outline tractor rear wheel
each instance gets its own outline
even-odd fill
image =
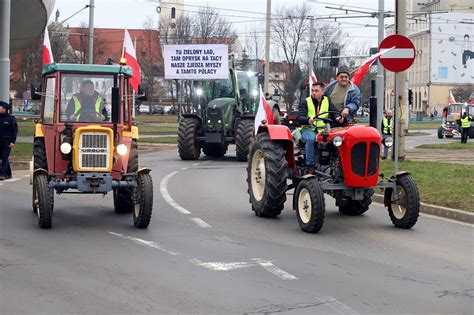
[[[396,182],[396,193],[398,196],[398,200],[389,204],[388,209],[389,215],[392,222],[396,227],[407,229],[413,227],[416,223],[419,215],[420,207],[420,203],[419,192],[415,182],[413,180],[409,174],[403,174],[405,175],[398,176]],[[393,200],[392,198],[392,189],[385,189],[385,199]]]
[[[204,144],[202,149],[203,149],[204,154],[211,157],[220,157],[224,156],[227,151],[227,146],[226,144],[214,143],[208,143]]]
[[[298,222],[302,230],[309,233],[316,233],[320,231],[324,222],[325,210],[324,194],[316,178],[304,179],[298,184],[295,197],[296,199],[295,205]]]
[[[353,200],[350,198],[344,198],[339,201],[339,212],[346,215],[350,215],[354,216],[363,214],[368,210],[370,205],[372,202],[371,198],[374,193],[374,189],[366,189],[364,192],[364,196],[362,200]]]
[[[250,149],[247,171],[247,176],[248,192],[252,209],[258,217],[275,217],[279,215],[283,209],[286,200],[287,180],[287,172],[288,164],[285,158],[285,151],[281,143],[269,139],[268,133],[259,133],[256,138]]]
[[[53,210],[51,189],[48,186],[48,178],[46,174],[35,174],[33,182],[34,188],[33,186],[34,205],[36,205],[36,212],[38,216],[38,224],[41,229],[51,229],[52,225]]]
[[[236,146],[236,155],[238,161],[247,161],[250,148],[253,136],[254,130],[254,120],[242,119],[237,123],[235,140]]]
[[[136,195],[133,214],[133,219],[135,227],[140,228],[147,228],[150,222],[152,214],[153,204],[153,186],[152,177],[148,174],[138,174],[137,179],[137,186]]]
[[[199,123],[197,119],[193,118],[183,118],[180,123],[178,133],[178,149],[179,155],[182,160],[196,160],[200,157],[201,148],[195,141],[195,137],[198,133],[198,127]]]
[[[114,209],[117,214],[122,214],[131,213],[133,209],[133,188],[115,188],[113,191]],[[131,149],[128,162],[127,173],[136,173],[138,170],[138,158],[139,160],[138,151],[138,145],[136,140],[132,140]]]
[[[437,133],[438,139],[442,139],[443,137],[443,128],[441,127],[439,127],[437,131]]]

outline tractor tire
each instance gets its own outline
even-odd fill
[[[345,215],[355,216],[360,215],[364,213],[368,210],[370,205],[372,202],[371,198],[374,193],[374,189],[366,189],[364,192],[364,196],[363,200],[353,200],[350,198],[343,198],[339,203],[339,212]]]
[[[388,207],[389,216],[394,226],[405,229],[408,229],[412,227],[416,224],[419,214],[420,208],[420,203],[419,192],[415,182],[413,180],[410,175],[405,174],[398,177],[396,181],[397,185],[396,192],[399,195],[400,199],[396,204],[390,203]],[[385,198],[391,200],[392,189],[385,189]]]
[[[115,213],[120,214],[125,214],[133,212],[133,188],[114,188],[113,191],[114,207]],[[136,140],[132,140],[131,149],[129,156],[128,166],[127,173],[137,173],[139,164],[138,162],[139,158],[138,153],[138,145]]]
[[[439,127],[437,131],[438,140],[439,139],[443,139],[443,128],[441,127]]]
[[[273,107],[272,112],[273,120],[273,124],[278,125],[282,124],[281,123],[281,118],[280,113],[278,109],[279,108]]]
[[[452,138],[455,136],[453,135],[446,135],[446,138]]]
[[[143,229],[148,227],[151,219],[153,206],[153,186],[152,177],[148,174],[138,174],[137,179],[137,190],[133,214],[133,220],[135,227]]]
[[[469,138],[474,138],[474,126],[472,126],[470,127]]]
[[[250,149],[247,171],[247,179],[249,200],[256,215],[260,217],[277,217],[283,209],[286,199],[288,163],[285,158],[285,151],[281,143],[275,141],[271,141],[267,133],[259,133],[256,138]]]
[[[295,204],[297,217],[300,227],[304,232],[313,233],[319,232],[324,222],[325,212],[325,205],[324,194],[319,183],[316,178],[304,179],[298,184],[295,196],[296,200]]]
[[[193,118],[183,118],[180,123],[178,133],[178,149],[179,155],[182,160],[196,160],[200,157],[201,150],[200,146],[195,143],[195,137],[198,132],[198,120]]]
[[[41,229],[50,229],[52,226],[53,209],[51,197],[51,192],[48,186],[48,178],[46,174],[38,174],[34,176],[34,195],[36,200],[34,202],[36,205],[36,212],[38,216],[38,224]]]
[[[236,155],[238,161],[247,161],[250,148],[253,137],[254,131],[254,120],[249,120],[243,119],[238,122],[236,129],[235,144],[236,142]]]
[[[225,155],[227,151],[227,146],[226,144],[212,143],[205,143],[203,147],[203,152],[206,156],[213,157],[221,157]]]
[[[44,138],[40,137],[36,137],[34,140],[33,148],[33,152],[34,170],[39,169],[43,169],[48,170],[46,153],[46,149],[45,145]]]

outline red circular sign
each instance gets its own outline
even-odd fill
[[[379,51],[387,49],[394,47],[393,49],[384,54],[379,58],[382,65],[388,70],[394,72],[401,72],[409,68],[413,63],[415,59],[415,49],[414,45],[411,40],[406,37],[402,35],[390,35],[381,42],[379,46]]]

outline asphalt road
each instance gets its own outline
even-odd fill
[[[40,230],[31,209],[31,190],[25,172],[17,172],[15,180],[0,183],[0,314],[40,313],[45,314],[81,313],[120,314],[152,313],[157,314],[298,314],[431,313],[470,314],[474,313],[474,284],[472,280],[474,256],[473,226],[422,215],[412,230],[402,230],[392,227],[386,209],[375,203],[363,217],[348,217],[340,215],[329,196],[326,200],[327,216],[320,234],[307,234],[300,230],[294,213],[290,208],[290,196],[284,211],[278,219],[264,219],[256,217],[251,210],[246,191],[245,165],[229,157],[215,161],[203,159],[192,162],[179,160],[175,151],[142,155],[140,164],[152,167],[155,193],[153,218],[148,230],[134,229],[131,215],[114,215],[111,196],[56,195],[53,230]]]

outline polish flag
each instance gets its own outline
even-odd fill
[[[52,51],[50,43],[48,31],[47,27],[46,26],[44,33],[43,51],[42,62],[42,67],[43,67],[48,64],[53,63],[54,63],[53,54],[52,56]]]
[[[449,99],[448,104],[452,104],[457,102],[456,101],[452,93],[452,91],[450,91]]]
[[[309,88],[311,91],[312,84],[316,83],[317,82],[317,78],[313,70],[312,71],[312,72],[309,78]]]
[[[127,29],[125,29],[124,42],[123,47],[122,58],[126,58],[126,64],[132,68],[132,76],[129,81],[135,91],[138,91],[138,86],[141,82],[140,70],[136,55],[135,49],[132,42],[130,35]]]
[[[257,112],[256,114],[254,126],[254,131],[256,135],[258,131],[258,127],[263,123],[261,122],[265,120],[267,124],[273,124],[273,116],[272,109],[269,105],[265,99],[261,86],[260,87],[260,100]]]
[[[352,78],[352,82],[356,85],[358,86],[362,81],[371,65],[381,56],[386,53],[395,48],[395,46],[388,49],[381,50],[381,51],[371,56],[367,59],[364,62],[354,73]]]

